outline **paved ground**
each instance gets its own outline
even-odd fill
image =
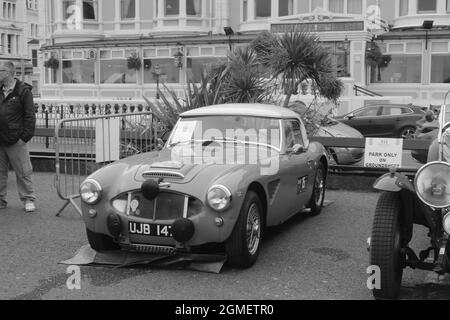
[[[66,283],[69,276],[66,272],[67,266],[58,263],[69,258],[86,242],[84,226],[80,218],[73,209],[67,209],[59,219],[53,216],[63,203],[54,195],[52,174],[36,173],[35,180],[38,190],[38,212],[34,214],[25,214],[18,200],[14,182],[10,174],[9,199],[9,208],[0,211],[0,299],[202,299],[372,299],[371,292],[366,288],[368,259],[366,240],[370,232],[374,207],[378,194],[370,192],[328,191],[327,198],[335,203],[325,208],[321,215],[313,218],[298,215],[282,226],[270,229],[263,245],[260,257],[255,266],[247,270],[237,270],[225,266],[221,274],[214,274],[181,270],[160,270],[141,268],[114,269],[87,267],[81,267],[82,277],[81,290],[67,290]],[[439,280],[433,274],[406,269],[400,299],[450,299],[450,282],[447,278]],[[419,248],[426,247],[425,230],[417,228],[414,244]]]

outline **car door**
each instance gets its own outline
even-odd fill
[[[380,106],[369,106],[364,108],[363,108],[354,112],[352,117],[344,120],[343,122],[359,131],[365,136],[377,136],[377,131],[375,127],[376,123],[378,119],[378,115],[380,111]]]
[[[308,152],[295,153],[291,152],[293,145],[299,145],[304,146],[300,124],[297,119],[283,121],[285,144],[285,149],[284,149],[286,172],[285,170],[287,185],[286,185],[289,196],[288,209],[283,216],[283,221],[287,219],[298,212],[309,199],[308,191],[309,191],[308,185],[310,185],[313,178],[311,175],[311,168],[312,160],[308,158]]]
[[[397,137],[397,131],[396,129],[398,125],[402,118],[402,108],[398,106],[381,106],[381,113],[379,118],[375,126],[379,136],[382,137]]]

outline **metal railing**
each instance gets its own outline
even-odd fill
[[[358,93],[361,93],[365,95],[373,97],[377,96],[381,97],[382,95],[376,92],[370,90],[366,88],[356,85],[355,84],[353,88],[354,90],[355,96],[358,96]]]
[[[62,208],[56,213],[57,217],[71,203],[81,216],[81,210],[74,200],[80,197],[79,187],[83,180],[89,175],[98,169],[105,166],[114,161],[136,154],[153,150],[157,143],[157,132],[153,124],[154,120],[151,112],[137,112],[139,113],[103,115],[60,120],[53,129],[55,152],[55,186],[59,197],[66,201]]]

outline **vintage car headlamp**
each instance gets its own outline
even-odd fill
[[[231,193],[227,187],[220,185],[214,185],[208,190],[207,195],[207,202],[210,207],[214,210],[219,211],[224,211],[228,209],[231,205]]]
[[[414,183],[418,197],[426,204],[435,208],[444,208],[450,206],[450,164],[445,162],[431,162],[419,169],[416,175]]]
[[[80,192],[81,198],[85,203],[90,204],[96,204],[101,199],[102,189],[99,183],[96,181],[92,179],[87,179],[81,184],[80,188]]]

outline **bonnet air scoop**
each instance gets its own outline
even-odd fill
[[[158,178],[156,179],[163,178],[180,179],[184,179],[185,175],[181,172],[173,171],[171,170],[179,170],[183,168],[184,164],[178,161],[166,161],[162,162],[153,163],[148,170],[144,171],[142,175],[143,179]]]

